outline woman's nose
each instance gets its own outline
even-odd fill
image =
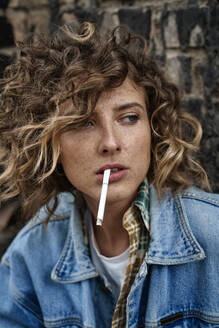
[[[106,127],[102,127],[102,132],[100,137],[99,148],[99,153],[104,154],[110,154],[110,155],[115,153],[121,151],[121,139],[115,128],[116,127],[110,126],[109,125]]]

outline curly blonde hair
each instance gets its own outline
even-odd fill
[[[119,87],[128,75],[138,86],[145,88],[148,100],[147,108],[152,130],[152,157],[148,177],[149,181],[154,184],[160,196],[168,189],[172,191],[178,191],[194,184],[205,188],[209,187],[207,176],[204,170],[194,156],[198,149],[202,133],[201,127],[198,121],[189,114],[181,111],[179,92],[176,86],[168,81],[155,61],[148,56],[146,42],[142,37],[131,32],[127,27],[121,26],[114,29],[108,37],[102,37],[90,23],[83,23],[76,35],[69,26],[64,26],[50,38],[41,35],[37,40],[18,44],[18,55],[16,61],[5,70],[4,79],[0,82],[2,89],[0,103],[0,147],[2,152],[1,161],[3,171],[0,177],[0,183],[3,189],[0,196],[2,200],[8,199],[20,195],[27,219],[31,217],[39,208],[62,191],[72,191],[72,187],[66,178],[59,162],[60,150],[59,137],[62,132],[72,128],[78,128],[88,119],[94,109],[99,96],[104,90]],[[76,110],[70,114],[62,112],[62,105],[67,99],[71,99]],[[56,209],[56,201],[50,213]]]

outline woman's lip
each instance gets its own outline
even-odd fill
[[[125,169],[125,168],[115,172],[111,171],[110,174],[109,183],[118,181],[122,179],[127,173],[128,169]],[[100,182],[103,182],[103,173],[97,173],[97,177]]]
[[[105,165],[99,169],[96,173],[99,174],[103,174],[106,169],[111,169],[111,170],[116,168],[120,169],[124,170],[122,169],[126,169],[128,168],[120,164],[108,164],[106,165]]]

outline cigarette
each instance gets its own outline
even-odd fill
[[[104,171],[103,181],[101,193],[99,204],[98,212],[97,217],[96,225],[97,225],[101,226],[103,221],[105,206],[107,194],[109,181],[110,175],[111,170],[109,169],[108,169]]]

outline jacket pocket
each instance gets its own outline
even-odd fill
[[[219,328],[219,316],[208,315],[208,314],[197,311],[187,311],[185,312],[179,312],[169,316],[165,317],[160,320],[160,325],[158,326],[169,328]]]

